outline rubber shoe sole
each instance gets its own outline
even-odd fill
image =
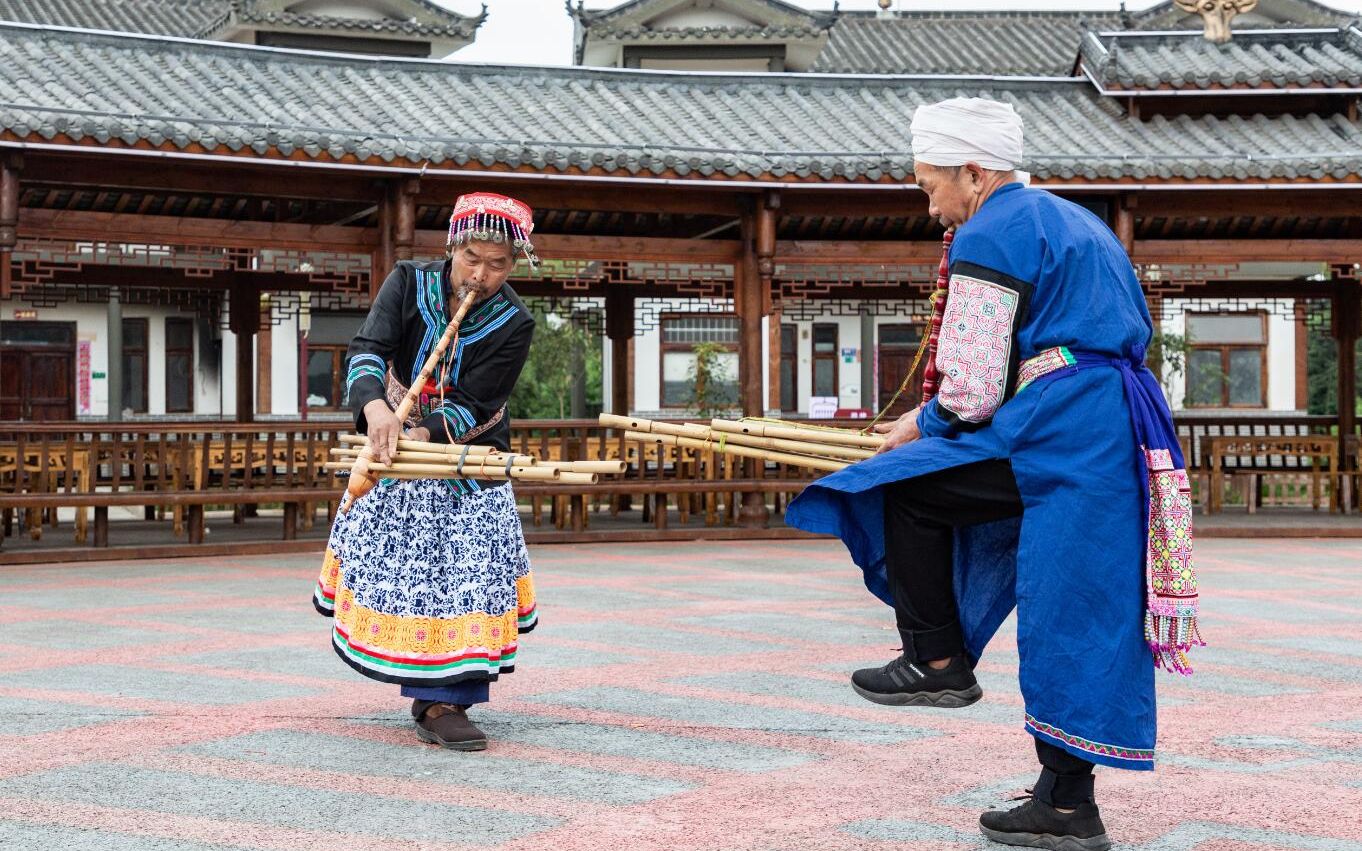
[[[922,706],[944,708],[962,708],[977,702],[982,696],[982,689],[977,683],[966,690],[947,690],[932,692],[899,692],[883,694],[866,690],[853,682],[852,687],[860,696],[874,703],[890,706]]]
[[[1052,851],[1107,851],[1112,845],[1106,833],[1088,838],[1081,838],[1073,836],[1059,836],[1047,834],[1013,833],[998,831],[980,826],[984,836],[997,843],[1016,846],[1048,849]]]
[[[417,725],[416,731],[419,738],[425,742],[438,745],[443,748],[458,751],[469,752],[486,750],[488,746],[487,738],[465,741],[449,742],[444,740],[435,734]]]

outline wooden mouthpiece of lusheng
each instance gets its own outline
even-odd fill
[[[746,434],[763,437],[798,440],[803,441],[875,449],[882,445],[884,438],[878,435],[862,435],[850,429],[836,429],[810,428],[787,425],[780,426],[750,422],[738,422],[716,419],[709,424],[714,430],[734,434]]]
[[[733,455],[829,472],[835,472],[848,466],[849,462],[826,459],[773,451],[730,442],[721,445],[715,441],[668,434],[655,434],[627,431],[624,436],[627,440],[650,441],[687,448],[719,452]]]

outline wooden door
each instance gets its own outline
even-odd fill
[[[25,398],[23,377],[27,371],[27,352],[0,346],[0,421],[14,421],[24,419],[24,402]]]
[[[4,347],[0,352],[0,420],[49,421],[68,421],[75,419],[74,402],[74,355],[69,351]]]
[[[25,373],[28,385],[26,394],[27,411],[25,418],[34,421],[68,421],[74,419],[74,370],[73,357],[70,352],[50,351],[31,351],[28,356],[28,368]]]
[[[879,353],[879,389],[878,408],[883,409],[893,398],[911,367],[915,352],[911,350],[882,348]],[[920,376],[915,376],[908,386],[894,403],[892,409],[886,412],[885,419],[895,418],[913,409],[921,398],[921,385]]]

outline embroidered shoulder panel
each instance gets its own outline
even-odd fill
[[[1021,293],[1000,283],[964,274],[952,274],[950,281],[936,357],[937,368],[941,378],[939,397],[942,406],[966,422],[978,423],[988,420],[1005,400],[1013,351],[1015,326],[1021,303]]]

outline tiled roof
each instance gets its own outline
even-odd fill
[[[227,19],[231,5],[227,0],[0,0],[0,20],[104,30],[191,37],[214,28]]]
[[[829,41],[810,70],[831,73],[870,73],[1038,75],[1068,75],[1074,67],[1083,34],[1090,30],[1154,30],[1183,29],[1200,34],[1201,20],[1178,9],[1172,2],[1165,2],[1141,11],[1125,13],[1102,10],[1004,12],[909,12],[883,17],[870,13],[843,13],[829,34]],[[1346,27],[1350,16],[1309,0],[1260,0],[1258,14],[1271,17],[1270,27]],[[1241,17],[1232,24],[1235,34],[1253,32],[1255,26]]]
[[[386,18],[376,19],[366,19],[336,16],[306,15],[280,11],[263,11],[246,7],[240,13],[237,19],[244,23],[336,30],[357,30],[380,33],[395,33],[411,36],[471,37],[481,22],[481,18],[465,18],[446,14],[447,20],[442,22],[427,22]]]
[[[1355,88],[1362,85],[1362,31],[1352,28],[1344,30],[1284,31],[1242,31],[1226,44],[1215,44],[1196,34],[1089,33],[1083,40],[1082,55],[1083,69],[1106,90],[1134,90],[1256,88]]]
[[[483,19],[466,17],[424,0],[416,0],[426,20],[372,19],[300,14],[284,11],[260,0],[0,0],[0,20],[112,31],[204,38],[216,36],[233,22],[322,29],[337,29],[419,36],[470,37]]]
[[[510,68],[321,54],[168,39],[25,27],[0,25],[0,132],[30,141],[103,145],[337,161],[429,163],[430,167],[525,167],[550,173],[601,172],[625,176],[676,176],[688,178],[903,180],[912,170],[906,129],[917,105],[957,95],[984,95],[1013,102],[1027,125],[1027,168],[1042,179],[1355,179],[1362,174],[1362,128],[1342,116],[1132,119],[1084,80],[947,79],[878,76],[691,74],[575,68]]]
[[[844,14],[831,31],[828,43],[810,70],[828,73],[892,73],[945,74],[985,73],[1002,75],[1047,76],[1068,75],[1074,66],[1082,33],[1089,28],[1120,28],[1119,18],[1114,13],[1004,12],[936,13],[923,12],[886,17],[864,14]]]

